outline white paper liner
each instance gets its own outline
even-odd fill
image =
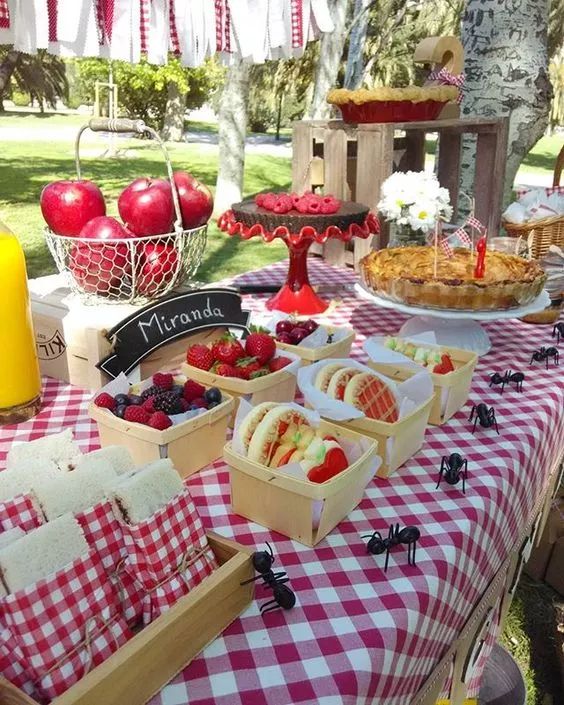
[[[233,451],[246,458],[247,452],[242,443],[239,432],[240,424],[254,407],[247,401],[241,397],[235,420],[232,443]],[[374,443],[371,439],[364,437],[357,443],[340,438],[339,443],[343,449],[350,465],[357,461],[368,449]],[[288,475],[297,479],[307,481],[307,474],[300,463],[291,463],[269,471]],[[305,415],[312,426],[317,427],[320,422],[320,415],[314,410],[305,408],[293,402],[283,405],[296,409]],[[363,480],[365,488],[375,475],[382,462],[381,456],[375,456],[369,467]],[[313,505],[313,528],[315,529],[319,526],[324,500],[314,500]]]
[[[106,384],[92,396],[92,402],[100,393],[105,392],[114,397],[118,394],[125,394],[130,393],[140,394],[153,384],[151,377],[132,386],[124,373],[120,373],[117,377]],[[168,415],[173,425],[176,425],[200,415],[209,410],[202,408],[199,409],[189,410],[180,414]],[[183,376],[175,376],[174,379],[180,383],[186,381],[187,378]],[[106,410],[108,414],[112,414],[111,410]]]
[[[351,328],[336,327],[323,323],[319,323],[319,327],[312,333],[295,346],[298,347],[313,349],[327,345],[327,339],[330,334],[333,334],[332,343],[339,342],[349,335],[352,330]],[[288,314],[281,312],[270,312],[268,318],[264,314],[253,319],[254,325],[260,325],[266,328],[275,335],[276,326],[278,322],[288,319]]]

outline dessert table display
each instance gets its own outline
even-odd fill
[[[229,470],[221,458],[185,480],[204,527],[260,552],[268,541],[276,558],[272,570],[286,572],[296,601],[292,610],[261,611],[259,607],[271,594],[258,584],[256,601],[151,701],[153,705],[229,703],[370,702],[392,705],[433,703],[448,686],[453,704],[477,693],[481,672],[509,603],[522,562],[543,523],[543,503],[557,480],[557,467],[564,450],[564,384],[555,357],[532,359],[532,352],[554,345],[550,329],[510,320],[484,324],[492,343],[492,351],[478,359],[467,404],[442,425],[427,427],[422,448],[390,477],[371,480],[358,506],[312,549],[231,512]],[[23,442],[71,427],[82,451],[92,451],[100,445],[95,425],[88,415],[91,392],[48,378],[44,380],[44,409],[32,421],[0,429],[2,462],[12,442]],[[311,282],[346,286],[340,304],[326,318],[329,325],[353,327],[356,333],[351,356],[366,362],[362,347],[367,336],[396,335],[406,317],[397,311],[381,308],[351,292],[355,274],[310,260]],[[282,277],[286,266],[282,263],[240,277],[237,282],[269,283]],[[525,374],[520,383],[493,384],[508,371]],[[245,298],[244,307],[264,314],[264,298]],[[147,652],[138,664],[149,671],[151,655]],[[463,493],[460,478],[464,459],[467,466]],[[162,665],[162,652],[153,650],[154,658]],[[129,670],[139,675],[135,660]]]

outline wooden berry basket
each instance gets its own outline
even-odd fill
[[[51,701],[52,705],[143,705],[197,656],[200,651],[226,629],[250,603],[253,598],[253,584],[241,586],[241,582],[254,576],[249,549],[209,531],[207,537],[220,566],[171,608],[142,630],[104,662],[95,668],[62,695]],[[0,704],[5,705],[38,705],[37,701],[0,677]]]
[[[348,429],[375,440],[377,444],[377,453],[383,460],[377,472],[378,477],[387,478],[417,452],[423,444],[434,396],[431,397],[397,422],[391,423],[364,417],[342,422],[331,422],[341,427]],[[388,454],[388,440],[392,441],[392,447]]]
[[[331,327],[331,331],[348,331],[347,335],[337,342],[331,343],[315,348],[304,347],[299,345],[294,345],[283,343],[276,341],[277,348],[282,351],[293,353],[301,358],[303,367],[323,359],[330,358],[345,358],[349,356],[351,348],[355,338],[355,333],[352,328],[338,327]]]
[[[231,501],[233,512],[308,546],[315,546],[360,503],[366,486],[366,477],[376,453],[376,444],[372,443],[357,461],[329,481],[319,484],[286,475],[247,459],[234,451],[230,441],[224,447],[224,459],[230,467]],[[363,437],[358,433],[322,420],[320,424],[320,429],[339,439],[358,441]],[[318,526],[314,526],[314,507],[316,502],[323,502]]]
[[[235,406],[235,399],[222,391],[223,399],[218,406],[199,415],[163,430],[157,430],[145,425],[126,421],[115,416],[107,410],[98,407],[92,402],[89,407],[89,414],[97,423],[101,446],[120,445],[128,449],[137,465],[143,464],[162,458],[170,458],[181,477],[186,478],[220,457],[227,433],[229,422]]]
[[[469,396],[473,372],[478,360],[478,354],[465,350],[441,346],[441,350],[449,353],[455,367],[454,371],[447,374],[431,374],[434,390],[433,401],[429,417],[429,423],[433,425],[441,425],[445,423],[460,409],[464,406]],[[417,374],[419,370],[400,365],[396,366],[368,361],[367,366],[399,383]],[[440,346],[426,345],[425,347],[434,348]],[[443,395],[446,395],[446,403],[443,403]]]
[[[245,380],[237,378],[220,376],[208,371],[183,363],[181,370],[185,376],[208,387],[212,386],[217,387],[223,392],[233,397],[235,403],[230,423],[232,427],[238,406],[239,398],[243,396],[248,397],[251,404],[257,405],[265,401],[284,402],[293,401],[296,393],[297,380],[295,374],[282,369],[264,376],[249,380]]]

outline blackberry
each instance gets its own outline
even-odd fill
[[[182,385],[174,385],[171,389],[170,391],[174,393],[176,396],[181,397],[183,396],[184,386]]]
[[[150,397],[153,396],[157,396],[163,393],[162,389],[155,385],[152,385],[146,389],[142,392],[141,397],[144,401]]]
[[[175,414],[182,413],[183,410],[179,398],[176,393],[171,391],[172,392],[161,392],[158,396],[154,396],[153,403],[155,410],[159,410],[164,412],[167,414]]]

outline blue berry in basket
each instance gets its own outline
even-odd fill
[[[222,395],[220,389],[216,387],[211,387],[205,391],[204,396],[206,400],[210,405],[213,403],[216,405],[220,403],[222,399]],[[209,409],[212,406],[208,406]]]
[[[183,396],[184,386],[182,385],[174,385],[171,389],[170,391],[176,395],[176,396],[181,397]]]
[[[132,405],[139,406],[143,404],[144,400],[140,395],[135,395],[131,394],[130,396],[129,394],[129,404]]]
[[[129,395],[125,394],[119,394],[115,396],[115,401],[117,406],[124,405],[126,406],[130,404],[130,400]]]
[[[210,402],[208,405],[208,410],[216,407],[221,403],[219,402]]]
[[[123,419],[127,408],[127,404],[121,404],[117,406],[116,407],[113,412],[116,417],[121,418]]]

